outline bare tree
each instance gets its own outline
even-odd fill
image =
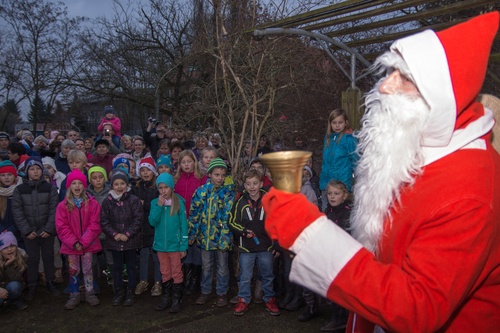
[[[76,51],[74,37],[78,31],[82,18],[68,18],[66,8],[62,3],[55,3],[38,0],[0,0],[0,15],[7,25],[4,34],[4,50],[3,57],[0,62],[0,68],[4,81],[11,89],[17,92],[18,101],[27,99],[32,106],[45,104],[49,113],[52,109],[55,102],[68,84],[68,78],[73,77],[73,71],[69,64]],[[33,107],[31,111],[31,119],[36,123],[42,120],[37,107]]]

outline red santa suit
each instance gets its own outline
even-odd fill
[[[431,117],[424,142],[425,166],[413,185],[402,189],[400,204],[391,210],[392,219],[384,221],[384,233],[379,243],[377,255],[373,254],[323,215],[301,195],[287,193],[272,189],[262,201],[268,214],[266,228],[271,237],[279,240],[280,244],[296,253],[289,278],[323,295],[351,311],[347,332],[498,332],[500,328],[500,158],[489,142],[489,132],[493,124],[492,114],[475,101],[483,82],[490,48],[498,27],[499,16],[496,12],[481,16],[439,33],[428,31],[396,41],[390,49],[399,53],[408,65],[421,95],[430,107]]]

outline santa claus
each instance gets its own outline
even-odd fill
[[[296,254],[290,279],[319,293],[351,311],[348,332],[491,332],[500,330],[500,158],[489,142],[494,120],[491,112],[476,101],[484,79],[491,46],[499,25],[499,12],[492,12],[440,32],[427,31],[396,41],[388,52],[376,60],[375,67],[388,73],[366,97],[367,112],[362,121],[363,127],[359,134],[359,150],[361,157],[357,166],[353,213],[351,217],[352,237],[330,221],[302,196],[273,189],[264,197],[264,206],[267,212],[266,227],[268,233],[282,245]]]

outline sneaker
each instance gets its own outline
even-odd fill
[[[135,294],[138,295],[140,295],[146,291],[147,291],[148,286],[148,282],[146,281],[140,281],[137,285],[135,290]]]
[[[271,297],[265,304],[267,310],[271,315],[276,316],[280,315],[280,311],[277,305],[274,297]]]
[[[244,302],[243,298],[238,298],[238,301],[234,308],[233,314],[237,316],[240,316],[244,314],[248,309],[248,304]]]
[[[15,309],[19,310],[23,310],[27,308],[28,306],[20,300],[15,301],[12,305],[13,305]]]
[[[153,286],[151,290],[151,296],[158,296],[162,295],[163,290],[162,287],[161,282],[156,281]],[[136,295],[137,293],[137,288],[136,290]]]
[[[228,302],[228,299],[226,295],[225,294],[223,295],[219,295],[217,301],[216,306],[218,307],[222,307],[227,306]]]
[[[238,304],[240,297],[239,299],[238,295],[237,295],[233,297],[229,300],[229,304],[230,303],[235,305]]]
[[[207,294],[201,293],[199,297],[196,299],[195,304],[199,305],[203,305],[209,300],[210,296],[210,294]]]

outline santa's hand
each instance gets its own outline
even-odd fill
[[[297,238],[302,232],[307,227],[317,219],[323,215],[314,204],[308,201],[304,195],[299,193],[289,193],[272,188],[263,198],[262,202],[267,215],[265,225],[266,231],[271,238],[277,240],[283,248],[288,249],[292,246]]]

